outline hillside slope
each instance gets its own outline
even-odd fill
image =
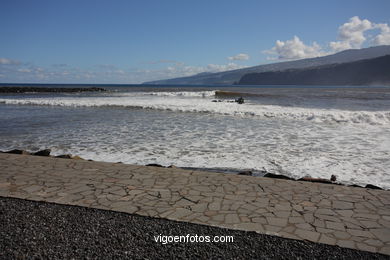
[[[250,73],[243,76],[239,82],[240,85],[390,85],[390,54],[382,57],[346,63],[327,65],[303,69],[293,69],[282,71],[276,71],[257,73]]]
[[[187,85],[202,85],[206,84],[219,85],[228,85],[233,84],[239,81],[243,75],[250,73],[254,73],[272,71],[280,71],[290,69],[308,68],[311,67],[337,63],[351,62],[366,59],[374,58],[386,55],[390,55],[390,45],[385,45],[383,46],[379,46],[361,49],[353,49],[344,51],[331,55],[315,58],[304,59],[300,60],[276,63],[256,66],[247,68],[216,73],[203,73],[192,76],[162,80],[147,82],[143,84],[165,84],[178,85],[182,84]]]

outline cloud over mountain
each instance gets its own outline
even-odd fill
[[[250,58],[248,54],[241,53],[239,54],[238,54],[234,56],[228,57],[229,60],[249,60],[249,58]]]
[[[292,40],[283,41],[277,40],[275,46],[271,49],[263,52],[267,54],[276,55],[277,57],[268,58],[272,60],[278,59],[283,60],[296,59],[309,58],[321,56],[326,55],[322,51],[320,46],[315,42],[311,45],[306,45],[300,40],[298,36],[294,36]]]
[[[365,32],[374,28],[375,24],[366,19],[362,20],[357,16],[353,16],[355,17],[350,18],[349,22],[345,23],[339,27],[338,37],[340,41],[334,41],[329,43],[330,48],[334,51],[340,51],[353,48],[361,48],[362,44],[367,40],[366,36],[364,34]]]
[[[267,58],[273,60],[291,60],[316,57],[322,56],[349,49],[361,49],[359,48],[380,45],[390,45],[390,29],[389,25],[385,23],[377,24],[366,19],[361,19],[357,16],[355,16],[350,18],[348,22],[345,23],[338,28],[338,40],[329,42],[325,47],[313,42],[310,46],[301,41],[298,36],[294,36],[293,39],[284,41],[277,40],[274,47],[268,50],[262,52],[273,56]],[[372,37],[367,33],[369,32],[376,35]]]

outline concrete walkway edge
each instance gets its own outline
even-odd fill
[[[56,158],[0,153],[0,196],[59,203],[111,210],[141,215],[242,230],[253,231],[288,238],[305,240],[390,255],[390,191],[376,190],[343,186],[255,177],[185,170],[174,168],[163,168]]]

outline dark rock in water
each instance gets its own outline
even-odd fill
[[[244,99],[241,97],[235,100],[235,102],[237,102],[239,104],[243,104],[244,103]]]
[[[308,177],[304,177],[297,180],[300,181],[306,181],[319,183],[332,184],[332,181],[328,180],[329,179],[315,178]]]
[[[156,167],[160,167],[165,168],[165,167],[159,164],[155,164],[153,163],[151,164],[147,164],[146,166]]]
[[[241,171],[243,172],[239,172],[238,175],[241,175],[252,176],[252,171]]]
[[[335,182],[337,178],[335,175],[331,175],[330,181],[331,180],[333,182]]]
[[[355,187],[364,188],[362,186],[355,184],[351,184],[353,185],[347,185],[350,187]]]
[[[212,102],[222,102],[222,100],[212,100]]]
[[[51,149],[50,151],[50,149],[43,149],[45,150],[41,150],[37,152],[33,153],[33,155],[40,156],[50,156]]]
[[[70,154],[65,154],[61,155],[55,156],[56,158],[71,159],[72,159],[72,155]]]
[[[264,175],[264,177],[273,178],[280,179],[291,180],[295,180],[292,178],[288,177],[284,175],[280,175],[271,173],[268,173]]]
[[[3,152],[6,153],[15,154],[30,155],[30,153],[24,150],[14,149],[12,150]]]
[[[365,188],[374,189],[382,190],[383,189],[379,187],[371,184],[367,184],[365,187]]]

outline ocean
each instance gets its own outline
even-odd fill
[[[361,87],[267,86],[189,86],[95,85],[107,89],[107,92],[85,93],[46,93],[0,94],[0,150],[21,149],[33,151],[50,147],[54,155],[69,153],[87,159],[145,165],[153,163],[169,166],[209,169],[232,173],[250,169],[256,176],[268,172],[286,175],[295,178],[308,176],[328,179],[334,174],[341,183],[364,185],[370,183],[390,190],[390,87]],[[235,103],[234,99],[241,96],[245,99],[244,104]],[[45,85],[45,87],[59,87],[56,85]]]

